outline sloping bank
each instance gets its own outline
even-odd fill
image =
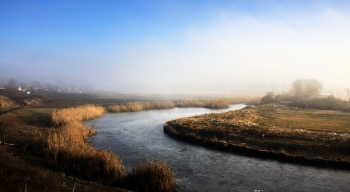
[[[177,191],[176,179],[176,175],[174,171],[168,168],[167,164],[163,162],[148,161],[143,163],[141,162],[135,165],[130,173],[127,174],[121,160],[117,155],[109,151],[94,148],[85,142],[88,137],[95,134],[94,129],[87,125],[83,125],[83,121],[101,116],[105,113],[105,109],[101,106],[89,105],[69,108],[53,111],[50,115],[53,127],[37,134],[34,141],[38,151],[41,151],[48,161],[48,166],[55,170],[63,172],[76,177],[91,181],[97,181],[109,186],[114,186],[139,191],[151,191],[155,192],[160,191]]]
[[[309,119],[296,119],[292,114],[297,112],[287,106],[260,106],[258,107],[248,108],[235,111],[231,111],[217,114],[207,114],[173,120],[169,121],[164,124],[164,132],[180,140],[217,149],[243,154],[247,154],[265,158],[270,158],[285,161],[310,165],[346,169],[350,169],[350,135],[347,127],[344,127],[344,132],[336,132],[302,129],[296,128],[294,123],[287,123],[294,126],[289,127],[284,123],[293,120],[301,124],[305,123]],[[344,116],[345,119],[350,117],[350,113],[349,116]]]

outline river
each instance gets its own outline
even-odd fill
[[[238,155],[233,153],[227,153],[189,144],[184,142],[178,141],[170,137],[163,132],[163,125],[166,121],[178,118],[208,113],[214,113],[243,108],[243,104],[231,105],[229,109],[217,110],[202,108],[178,108],[125,113],[110,113],[96,119],[88,121],[95,126],[97,134],[89,139],[89,143],[95,147],[97,147],[115,152],[120,156],[127,170],[130,170],[135,163],[146,159],[166,161],[170,167],[176,171],[178,177],[179,191],[192,192],[198,191],[209,192],[220,191],[224,192],[231,191],[249,192],[276,191],[304,192],[315,191],[350,191],[350,171],[336,170],[324,168],[318,168],[286,163],[273,160],[263,159]]]

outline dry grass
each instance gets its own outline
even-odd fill
[[[17,155],[9,145],[5,147],[0,147],[0,192],[22,192],[26,191],[31,192],[59,192],[63,191],[72,192],[72,191],[77,192],[96,191],[94,192],[127,192],[126,190],[118,189],[99,185],[95,183],[83,181],[69,176],[61,172],[54,172],[30,163],[27,159],[21,159],[28,156],[17,156]]]
[[[168,167],[166,163],[162,162],[158,162],[147,160],[147,162],[140,162],[134,166],[132,170],[128,175],[126,180],[128,184],[128,188],[133,190],[145,192],[169,192],[176,191],[177,187],[176,182],[176,176],[175,172]]]
[[[229,108],[228,102],[226,100],[222,99],[218,100],[199,100],[181,101],[176,103],[176,106],[179,107],[202,107],[214,109],[220,109]]]
[[[229,108],[230,103],[231,104],[234,104],[245,103],[254,105],[259,103],[261,98],[262,97],[234,97],[230,98],[221,99],[203,100],[189,100],[176,102],[176,107],[201,107],[215,109],[222,109]]]
[[[280,107],[275,109],[273,113],[268,113],[262,114],[260,109],[260,117],[261,117],[257,123],[268,126],[273,127],[295,129],[302,129],[310,131],[317,131],[345,133],[350,131],[350,114],[346,112],[333,111],[329,110],[303,109],[299,108]]]
[[[260,96],[259,98],[247,97],[236,97],[232,98],[205,100],[193,100],[179,101],[175,103],[169,101],[157,102],[130,102],[121,104],[109,105],[105,108],[109,112],[133,112],[154,109],[165,109],[177,107],[201,107],[215,109],[221,109],[228,108],[229,104],[246,103],[255,103],[260,100]]]
[[[316,160],[350,163],[350,114],[331,111],[298,109],[282,106],[271,105],[269,106],[262,106],[216,114],[208,114],[196,116],[188,118],[183,118],[167,122],[164,127],[166,132],[179,137],[192,141],[204,143],[213,146],[219,146],[222,148],[261,153],[270,154],[276,154],[306,160]]]
[[[50,162],[49,166],[59,171],[82,178],[92,181],[99,181],[105,184],[114,186],[125,187],[132,189],[136,189],[139,191],[175,191],[176,187],[176,175],[169,169],[165,163],[160,163],[149,161],[145,164],[136,165],[130,174],[126,174],[125,169],[120,159],[116,154],[103,150],[94,148],[86,144],[85,139],[94,134],[94,130],[87,125],[83,125],[81,121],[97,117],[105,112],[101,106],[86,105],[80,107],[70,108],[58,110],[51,112],[51,119],[56,128],[52,128],[37,134],[34,140],[38,148],[42,149],[46,157]],[[161,104],[152,106],[163,106]]]
[[[162,109],[173,108],[176,106],[171,102],[128,102],[128,103],[112,105],[107,106],[106,108],[108,112],[133,112],[146,110],[155,109]]]
[[[47,158],[51,160],[51,166],[60,171],[64,172],[90,180],[96,181],[102,181],[110,184],[118,181],[119,178],[125,174],[125,170],[118,156],[112,153],[102,150],[93,148],[85,143],[85,139],[94,134],[94,130],[90,127],[82,124],[82,120],[87,120],[91,118],[96,118],[104,113],[104,108],[99,106],[87,105],[79,107],[58,110],[51,112],[51,120],[56,125],[61,125],[56,128],[52,128],[44,132],[38,133],[34,139],[35,143],[43,150]]]
[[[83,122],[81,121],[92,119],[101,116],[105,113],[105,109],[101,106],[91,105],[85,105],[81,106],[77,106],[79,107],[61,109],[53,111],[50,113],[52,123],[56,126],[63,125],[73,122]]]
[[[17,103],[8,98],[4,96],[0,95],[0,107],[8,107],[12,106],[16,104]]]
[[[228,103],[231,104],[238,104],[245,103],[249,105],[259,105],[261,98],[262,97],[258,97],[257,96],[253,97],[235,97],[223,99]]]

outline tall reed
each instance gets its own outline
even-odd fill
[[[162,109],[173,108],[175,107],[174,103],[173,103],[169,101],[164,101],[166,102],[130,102],[122,104],[110,105],[106,107],[107,111],[110,112],[133,112],[145,110],[156,109]]]
[[[51,113],[51,121],[56,127],[37,134],[34,139],[38,149],[42,149],[45,155],[50,161],[53,168],[60,171],[92,181],[100,181],[106,184],[115,186],[124,187],[141,191],[176,191],[176,176],[174,172],[169,169],[165,163],[161,163],[150,161],[144,164],[137,164],[133,169],[130,174],[126,174],[125,169],[120,159],[116,154],[103,150],[94,148],[86,144],[85,140],[94,133],[94,129],[87,125],[83,125],[82,121],[97,117],[104,113],[104,108],[92,105],[86,105],[84,106],[57,110]],[[160,103],[156,102],[151,105],[147,103],[143,104],[144,109],[149,109],[153,107],[164,107],[166,103]]]
[[[131,172],[127,175],[126,180],[127,188],[133,190],[147,192],[171,192],[177,190],[176,179],[176,175],[175,171],[171,170],[165,162],[159,162],[147,160],[147,162],[140,162],[135,165],[134,166]]]
[[[217,100],[199,100],[181,101],[176,103],[176,106],[179,107],[202,107],[214,109],[218,109],[229,108],[228,102],[224,99],[221,99]]]
[[[105,113],[105,109],[101,106],[91,105],[82,105],[84,106],[80,106],[71,108],[66,108],[54,111],[50,113],[52,123],[57,126],[58,125],[62,125],[77,121],[80,122],[86,120],[92,119],[103,115]]]
[[[51,159],[51,166],[58,170],[74,175],[90,180],[98,180],[110,183],[116,182],[119,178],[125,174],[125,169],[117,155],[103,150],[93,148],[85,143],[85,139],[94,134],[94,130],[87,125],[83,126],[82,121],[97,117],[104,113],[104,108],[99,106],[89,105],[85,105],[79,107],[69,108],[53,111],[51,114],[52,123],[58,127],[50,129],[43,133],[38,134],[33,140],[42,148],[47,158]]]

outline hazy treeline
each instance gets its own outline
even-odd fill
[[[322,95],[323,85],[318,80],[310,79],[300,79],[293,82],[291,87],[292,87],[290,91],[286,93],[274,95],[276,94],[272,92],[267,92],[265,96],[261,98],[260,104],[277,103],[285,103],[295,107],[308,108],[322,109],[333,110],[337,110],[350,112],[350,90],[346,89],[344,90],[348,97],[348,101],[342,99],[330,94],[328,95]]]
[[[77,92],[85,90],[91,90],[92,88],[91,86],[87,85],[81,85],[83,84],[76,82],[78,81],[72,81],[69,83],[67,83],[63,81],[58,81],[55,83],[46,83],[48,82],[43,83],[35,80],[30,82],[31,83],[20,81],[15,80],[17,79],[12,78],[7,80],[7,82],[0,82],[0,88],[4,88],[8,89],[25,91],[32,92]]]

